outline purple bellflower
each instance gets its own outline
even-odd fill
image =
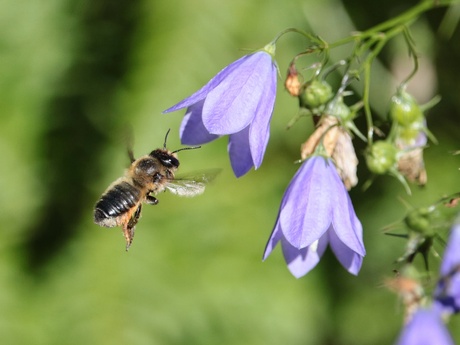
[[[434,294],[435,299],[434,304],[444,314],[449,314],[458,313],[460,310],[460,223],[456,223],[452,228],[450,238],[444,253],[443,260],[440,269],[440,276],[441,276]]]
[[[403,330],[397,342],[397,345],[455,345],[452,338],[444,324],[439,314],[433,309],[420,309],[415,312],[412,318]]]
[[[247,173],[254,166],[256,170],[261,164],[269,140],[270,122],[274,107],[276,93],[277,67],[273,59],[275,45],[269,44],[262,50],[245,56],[234,62],[223,69],[202,88],[187,98],[168,109],[164,113],[175,111],[186,107],[187,111],[181,125],[180,134],[182,144],[191,145],[197,145],[209,142],[223,135],[229,135],[228,150],[232,167],[237,178]]]
[[[362,226],[355,213],[348,193],[331,159],[317,155],[311,157],[304,161],[287,188],[283,197],[274,229],[266,247],[263,259],[266,259],[278,242],[281,242],[282,250],[289,269],[295,277],[299,278],[307,273],[316,266],[328,245],[330,245],[332,250],[339,261],[351,274],[357,275],[361,267],[365,251],[362,238]]]

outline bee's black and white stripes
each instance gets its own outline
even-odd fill
[[[121,183],[116,184],[105,193],[97,203],[95,207],[94,220],[97,224],[104,226],[116,226],[115,218],[127,212],[139,202],[142,193],[137,188],[125,181],[119,182]]]

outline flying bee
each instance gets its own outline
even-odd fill
[[[158,204],[158,199],[154,196],[163,191],[168,190],[177,195],[191,197],[204,193],[205,185],[215,177],[216,173],[201,173],[189,178],[175,179],[175,173],[179,166],[179,161],[176,153],[185,150],[200,148],[200,146],[183,148],[171,152],[165,148],[169,130],[166,134],[163,148],[154,150],[148,155],[135,159],[131,150],[128,151],[131,163],[124,176],[115,181],[109,186],[95,206],[94,215],[95,224],[106,227],[121,226],[126,240],[126,251],[131,246],[134,235],[135,227],[140,217],[143,203],[154,205]]]

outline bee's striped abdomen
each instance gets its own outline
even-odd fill
[[[140,191],[129,183],[123,181],[115,185],[105,193],[97,203],[95,208],[94,221],[99,225],[112,227],[117,225],[115,218],[127,212],[139,202],[140,198]]]

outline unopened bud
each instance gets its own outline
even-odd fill
[[[390,112],[390,116],[392,120],[397,122],[400,126],[409,126],[415,122],[419,122],[423,120],[423,113],[419,106],[415,100],[410,94],[403,90],[399,90],[397,94],[392,97],[391,102]]]
[[[299,80],[299,76],[296,68],[294,64],[292,62],[289,67],[287,76],[285,82],[285,87],[290,94],[291,95],[295,97],[300,96],[301,84]]]
[[[345,123],[352,120],[355,114],[351,112],[350,108],[345,104],[342,97],[339,97],[339,98],[335,100],[330,102],[328,105],[328,114],[338,118],[342,123]]]
[[[386,141],[378,141],[372,145],[366,156],[366,160],[369,170],[374,173],[379,174],[384,174],[390,171],[391,168],[395,167],[397,160],[397,150],[395,146],[390,143]]]
[[[307,84],[304,91],[300,96],[301,104],[305,107],[311,109],[319,108],[318,107],[327,103],[333,96],[332,89],[330,85],[326,81],[322,81],[315,79]]]
[[[430,237],[434,236],[435,232],[431,223],[430,218],[430,212],[428,208],[423,207],[423,208],[414,209],[409,212],[404,219],[405,224],[413,231],[424,235]]]

